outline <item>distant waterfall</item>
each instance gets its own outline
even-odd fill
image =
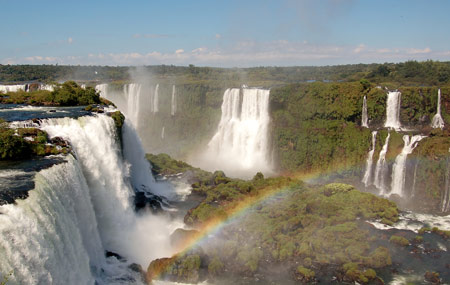
[[[384,194],[387,192],[386,177],[388,170],[388,165],[386,161],[386,154],[388,150],[388,146],[390,137],[390,133],[388,133],[387,138],[386,136],[385,142],[380,152],[379,157],[376,164],[374,181],[374,185],[380,190],[380,194]]]
[[[441,211],[445,213],[450,211],[450,157],[447,157],[447,169],[445,177],[445,187],[442,195],[441,204]],[[450,153],[450,148],[449,151]]]
[[[201,166],[211,170],[217,169],[224,170],[227,174],[242,177],[248,177],[253,175],[258,171],[262,171],[267,173],[271,173],[271,166],[269,162],[268,137],[268,129],[270,120],[269,113],[269,90],[253,88],[242,88],[243,97],[241,106],[240,95],[241,89],[233,88],[225,91],[223,98],[221,119],[217,131],[208,144],[208,148],[204,158],[204,161],[200,162]]]
[[[393,167],[391,190],[390,194],[396,194],[403,197],[404,193],[403,194],[404,189],[406,173],[406,160],[408,155],[412,153],[415,148],[420,140],[422,140],[426,136],[417,135],[411,136],[405,135],[403,136],[404,146],[402,151],[396,158]]]
[[[155,88],[155,90],[153,96],[153,103],[152,112],[155,113],[159,112],[159,84],[157,84]]]
[[[176,89],[174,84],[172,89],[171,106],[171,116],[174,116],[176,114],[177,108],[176,93]]]
[[[133,84],[128,84],[124,85],[124,89],[123,90],[125,95],[127,99],[127,108],[125,114],[131,121],[132,122],[134,127],[136,128],[138,127],[139,117],[139,112],[141,104],[142,104],[141,99],[141,88],[142,88],[141,84],[131,83]]]
[[[397,91],[389,91],[387,100],[386,109],[386,118],[385,127],[388,128],[399,129],[401,128],[400,117],[401,95],[401,93]]]
[[[25,91],[26,87],[25,83],[20,85],[0,85],[0,93],[15,92],[22,90]]]
[[[161,139],[163,139],[164,141],[165,135],[165,128],[163,125],[161,132]]]
[[[363,101],[362,115],[362,119],[361,126],[364,127],[368,128],[369,127],[368,124],[367,106],[367,101],[366,96],[364,96]]]
[[[432,124],[431,124],[433,128],[438,128],[443,129],[444,127],[444,122],[441,115],[441,91],[439,88],[438,93],[437,112],[433,118],[432,120]]]
[[[369,151],[368,156],[366,162],[366,170],[363,178],[362,181],[367,188],[371,183],[372,172],[373,164],[373,156],[375,151],[376,143],[376,139],[377,131],[373,131],[372,134],[372,149]]]
[[[108,84],[99,84],[95,86],[95,90],[100,93],[100,96],[106,99],[110,100],[110,98],[108,98]]]

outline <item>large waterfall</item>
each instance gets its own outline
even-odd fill
[[[385,127],[390,128],[396,129],[396,130],[401,128],[400,119],[401,93],[397,91],[390,91],[388,94],[386,109],[386,118]]]
[[[443,129],[444,127],[444,122],[441,115],[441,91],[439,88],[438,92],[437,111],[435,115],[432,120],[432,127],[434,128],[438,128]]]
[[[223,98],[221,119],[217,131],[208,144],[208,148],[202,159],[198,164],[207,169],[212,170],[217,169],[224,170],[226,174],[239,177],[249,177],[260,171],[271,174],[272,168],[269,161],[268,148],[268,128],[270,120],[268,107],[269,105],[269,90],[253,88],[232,88],[225,91]],[[242,105],[239,97],[242,90]]]
[[[413,136],[403,135],[404,146],[400,154],[396,157],[395,162],[393,166],[392,180],[391,185],[391,190],[390,194],[396,194],[402,197],[404,196],[404,191],[406,172],[406,160],[408,155],[412,153],[415,148],[420,140],[422,140],[426,136],[416,135]]]
[[[152,189],[158,190],[149,170],[150,166],[141,155],[144,153],[136,134],[131,126],[126,124],[123,131],[125,161],[122,160],[116,138],[116,130],[113,120],[106,115],[99,115],[74,119],[68,118],[43,120],[41,127],[51,135],[62,137],[69,141],[73,147],[76,159],[69,155],[66,162],[52,167],[37,174],[35,189],[31,191],[27,199],[17,201],[17,205],[12,204],[0,206],[0,254],[0,272],[5,273],[13,271],[9,284],[110,284],[139,279],[138,275],[127,268],[129,263],[118,262],[115,257],[105,258],[104,250],[116,252],[131,262],[137,262],[145,268],[152,259],[173,254],[167,238],[173,229],[169,227],[169,221],[146,212],[138,216],[133,210],[132,199],[134,195],[133,187],[145,191]]]
[[[373,163],[373,156],[375,151],[376,143],[376,139],[377,131],[373,131],[372,134],[372,149],[369,151],[366,163],[366,168],[364,176],[362,181],[366,187],[370,185],[372,181],[371,182]]]
[[[367,105],[367,99],[365,95],[363,99],[362,115],[362,119],[361,126],[364,127],[368,128],[368,122]]]
[[[390,133],[388,133],[387,138],[386,136],[385,142],[379,154],[379,157],[377,161],[375,170],[374,183],[375,187],[380,190],[380,194],[385,194],[387,190],[386,179],[386,178],[388,171],[388,165],[386,161],[386,154],[388,150],[389,141],[390,137]]]

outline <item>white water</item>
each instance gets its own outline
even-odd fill
[[[438,128],[443,129],[444,127],[444,122],[441,115],[441,91],[439,88],[438,93],[437,112],[434,117],[433,117],[431,126],[434,128]]]
[[[369,127],[368,124],[367,106],[367,100],[365,95],[363,99],[362,117],[362,121],[361,123],[362,127],[364,127],[368,128]]]
[[[133,84],[128,84],[124,85],[124,93],[127,100],[127,105],[126,112],[124,109],[125,116],[130,119],[134,127],[136,128],[138,127],[139,119],[139,109],[142,103],[141,102],[141,90],[142,86],[140,84],[132,83]]]
[[[161,132],[161,139],[164,140],[165,136],[165,128],[163,125]]]
[[[176,113],[177,111],[176,88],[174,84],[172,89],[171,106],[171,114],[173,117]]]
[[[95,86],[95,90],[99,92],[101,97],[103,97],[109,100],[108,95],[108,84],[99,84]]]
[[[386,161],[386,154],[388,150],[388,146],[390,137],[390,133],[388,133],[387,138],[386,136],[385,142],[379,154],[379,157],[376,164],[374,180],[374,185],[380,190],[380,194],[384,195],[387,191],[386,179],[386,175],[388,171],[388,165]]]
[[[52,137],[57,136],[65,138],[72,144],[77,160],[68,156],[68,162],[50,168],[39,173],[36,178],[36,188],[30,192],[30,197],[13,205],[0,206],[0,254],[0,272],[5,273],[15,270],[8,284],[95,284],[109,284],[130,283],[129,278],[137,278],[136,274],[127,269],[128,263],[119,262],[113,257],[105,259],[104,250],[108,250],[118,253],[130,262],[138,262],[145,270],[150,261],[158,257],[169,256],[173,253],[168,237],[174,229],[183,225],[182,221],[171,221],[164,216],[156,216],[147,211],[136,214],[133,210],[133,188],[143,191],[159,192],[168,196],[178,195],[172,188],[156,183],[150,173],[150,165],[144,158],[144,151],[130,122],[125,122],[123,134],[125,162],[121,158],[120,149],[116,142],[115,126],[112,119],[105,115],[101,114],[96,116],[44,120],[41,127]]]
[[[18,200],[16,205],[11,204],[0,206],[0,256],[0,273],[14,272],[7,284],[95,284],[94,275],[99,274],[100,268],[105,261],[103,249],[98,230],[97,222],[86,181],[82,172],[76,160],[69,157],[68,163],[55,166],[38,174],[35,179],[36,186],[26,200]]]
[[[159,84],[157,84],[155,88],[155,89],[153,97],[153,101],[152,110],[150,110],[154,113],[157,113],[159,110]]]
[[[425,214],[410,212],[404,212],[399,215],[399,221],[391,226],[386,225],[379,222],[367,221],[379,229],[386,230],[393,229],[393,228],[401,230],[409,230],[417,233],[423,227],[428,227],[430,228],[437,227],[442,230],[450,230],[450,215],[442,216],[435,215],[429,214]]]
[[[43,84],[39,86],[39,90],[54,91],[54,85]]]
[[[400,113],[401,93],[397,91],[389,91],[388,94],[387,102],[386,107],[386,118],[385,127],[390,128],[396,129],[397,130],[401,128],[400,119]]]
[[[372,175],[373,161],[373,156],[375,151],[376,143],[376,139],[377,131],[373,131],[372,134],[372,149],[369,151],[368,156],[366,162],[366,170],[364,175],[362,181],[366,187],[367,187],[372,184],[372,180],[371,179]]]
[[[441,211],[445,213],[446,212],[450,211],[450,158],[447,158],[447,169],[445,177],[445,186],[442,198],[441,207]],[[449,151],[450,153],[450,148]]]
[[[240,101],[240,89],[234,88],[225,90],[223,98],[221,119],[217,131],[208,144],[208,148],[197,163],[202,167],[211,170],[223,170],[227,174],[231,176],[242,177],[251,177],[258,171],[265,173],[272,173],[272,168],[269,161],[268,136],[268,128],[270,120],[268,107],[270,90],[251,88],[246,88],[242,89],[243,97],[241,106]]]
[[[408,155],[412,153],[414,149],[418,144],[419,141],[426,137],[425,136],[417,135],[411,136],[403,135],[404,146],[400,154],[396,158],[393,168],[391,188],[390,194],[396,194],[402,197],[404,196],[404,189],[406,174],[406,160]]]
[[[0,93],[15,92],[19,91],[20,90],[25,90],[26,86],[25,84],[19,84],[17,85],[0,85]]]

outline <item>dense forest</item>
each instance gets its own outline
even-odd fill
[[[149,73],[158,78],[176,77],[188,83],[206,80],[229,81],[248,83],[258,83],[267,87],[285,83],[320,81],[357,81],[362,78],[377,83],[394,83],[398,85],[420,85],[427,86],[446,83],[450,82],[450,62],[441,62],[429,60],[424,62],[410,61],[402,63],[367,64],[357,64],[330,66],[309,66],[275,67],[229,68],[197,67],[193,65],[185,66],[162,65],[141,67],[140,71]],[[71,66],[49,65],[0,65],[0,83],[20,83],[37,81],[42,82],[50,82],[71,80],[82,81],[107,81],[130,80],[130,67],[120,66],[115,67],[109,66]]]

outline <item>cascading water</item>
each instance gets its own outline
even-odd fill
[[[391,190],[390,194],[396,194],[402,197],[404,196],[404,189],[406,173],[406,160],[408,155],[412,153],[415,148],[420,140],[422,140],[426,136],[417,135],[411,136],[405,135],[403,136],[404,146],[402,151],[396,158],[393,167]]]
[[[43,120],[40,127],[52,137],[62,137],[70,142],[76,156],[75,160],[70,154],[67,158],[68,162],[54,166],[37,174],[35,190],[30,191],[28,199],[16,201],[17,205],[12,204],[0,206],[0,253],[0,272],[5,273],[15,270],[8,284],[107,284],[138,281],[140,275],[128,269],[129,263],[120,262],[115,258],[105,258],[104,250],[116,252],[131,262],[136,262],[146,267],[152,259],[164,256],[169,256],[173,253],[167,238],[176,226],[163,217],[153,215],[148,211],[138,215],[133,210],[132,199],[134,195],[133,187],[139,191],[158,190],[162,192],[170,190],[160,185],[158,189],[150,172],[150,166],[144,157],[144,152],[134,129],[127,121],[124,126],[123,137],[125,163],[122,159],[116,137],[116,128],[112,119],[106,115],[100,114],[96,116],[83,117],[76,119],[67,118]]]
[[[109,98],[108,97],[108,84],[99,84],[95,86],[95,90],[99,92],[101,97],[105,98],[109,100],[111,99]]]
[[[155,88],[155,90],[153,96],[153,104],[152,111],[153,113],[157,113],[159,110],[159,84],[157,84]]]
[[[362,117],[362,121],[361,123],[362,127],[364,127],[368,128],[368,122],[367,105],[367,100],[365,95],[363,99]]]
[[[54,166],[37,174],[35,180],[35,189],[31,191],[27,199],[16,201],[17,205],[12,204],[0,206],[1,213],[0,218],[0,271],[4,273],[13,272],[7,284],[95,284],[95,275],[100,274],[101,266],[105,264],[104,251],[99,232],[97,221],[86,181],[77,161],[70,156],[67,163]]]
[[[124,93],[127,99],[127,109],[125,113],[126,117],[130,119],[134,127],[136,128],[138,127],[139,113],[139,109],[142,103],[141,102],[141,88],[142,88],[141,84],[131,83],[133,84],[128,84],[124,85]]]
[[[176,114],[177,108],[176,93],[176,89],[174,84],[172,89],[171,106],[171,116],[174,116]]]
[[[253,88],[246,88],[242,89],[243,96],[242,103],[240,107],[240,89],[233,88],[226,90],[223,97],[222,114],[217,132],[209,142],[207,151],[202,155],[202,160],[198,162],[204,168],[212,170],[217,169],[223,170],[229,175],[241,177],[248,177],[255,174],[256,171],[261,171],[267,173],[271,173],[272,169],[269,161],[268,148],[268,128],[270,120],[268,107],[269,103],[269,90]]]
[[[163,125],[161,132],[161,139],[164,139],[165,137],[165,128]]]
[[[366,162],[366,170],[364,175],[362,181],[367,188],[372,183],[371,179],[372,175],[373,161],[373,156],[375,151],[376,143],[376,139],[377,131],[373,131],[372,134],[372,149],[369,151],[368,156]]]
[[[388,165],[386,161],[386,154],[388,150],[388,146],[390,137],[390,133],[388,133],[387,138],[386,136],[385,142],[379,154],[379,157],[376,164],[374,180],[374,184],[376,188],[380,190],[380,194],[384,194],[387,192],[386,177],[388,170]]]
[[[400,117],[401,93],[398,91],[389,91],[387,100],[386,109],[386,121],[384,127],[389,128],[395,129],[397,130],[401,128]]]
[[[445,187],[442,195],[441,204],[441,210],[443,213],[448,212],[450,211],[450,157],[447,157],[447,169],[445,177]],[[450,148],[449,151],[450,153]]]
[[[0,85],[0,93],[15,92],[22,90],[25,90],[26,86],[27,85],[24,84],[20,85]]]
[[[434,128],[438,128],[443,129],[444,127],[444,122],[441,115],[441,91],[439,88],[438,93],[437,112],[434,117],[433,117],[431,126]]]

